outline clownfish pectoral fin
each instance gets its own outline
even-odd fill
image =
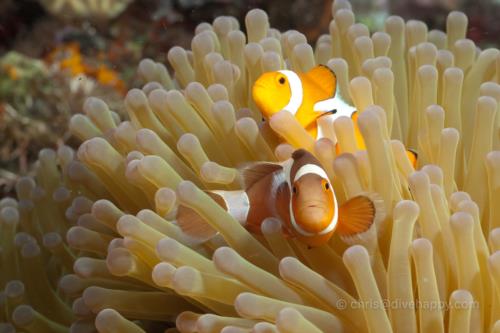
[[[251,187],[257,182],[266,176],[277,171],[281,171],[283,167],[280,164],[268,162],[259,162],[255,163],[252,163],[246,166],[241,169],[241,173],[243,182],[243,189],[247,190]]]
[[[407,149],[406,153],[407,153],[408,158],[414,169],[415,167],[416,169],[418,157],[418,153],[415,151],[411,149]]]
[[[328,67],[324,65],[318,65],[310,70],[310,71],[304,74],[305,77],[315,85],[314,93],[317,100],[322,100],[330,98],[335,96],[336,90],[336,77],[333,71]]]
[[[217,230],[207,223],[205,219],[201,216],[194,210],[185,206],[180,205],[177,210],[176,223],[185,234],[193,238],[201,241],[205,241],[210,239],[217,234]],[[220,195],[207,191],[206,193],[217,203],[223,208],[227,210],[224,199]]]
[[[339,207],[339,221],[336,231],[343,240],[349,243],[358,239],[362,239],[371,235],[376,235],[377,232],[380,232],[381,223],[385,218],[385,213],[382,200],[378,195],[372,194],[364,194],[355,197],[349,200]]]

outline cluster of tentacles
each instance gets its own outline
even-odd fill
[[[233,17],[221,17],[198,26],[189,51],[176,46],[167,55],[174,72],[172,78],[163,64],[144,59],[138,69],[146,83],[142,89],[131,89],[124,100],[129,119],[120,119],[102,100],[91,98],[84,105],[85,114],[73,116],[69,129],[83,142],[76,151],[66,146],[40,151],[36,178],[19,179],[16,199],[7,198],[0,201],[1,271],[0,332],[97,332],[103,333],[174,332],[445,332],[500,332],[500,157],[500,52],[496,49],[479,50],[465,35],[468,19],[458,11],[449,14],[446,32],[428,30],[424,22],[388,17],[384,31],[370,34],[365,25],[356,23],[348,1],[334,1],[329,34],[322,35],[313,48],[298,31],[280,32],[270,27],[265,11],[251,10],[246,17],[246,35]],[[383,199],[388,216],[377,236],[349,246],[334,236],[328,245],[310,249],[296,239],[283,237],[278,219],[265,220],[261,234],[250,233],[204,193],[206,189],[240,189],[238,166],[251,161],[285,161],[299,146],[313,152],[328,173],[340,202],[366,191],[377,192]],[[334,125],[341,153],[337,156],[334,144],[330,139],[313,140],[287,111],[279,112],[264,125],[250,95],[252,84],[261,73],[286,68],[305,73],[319,63],[334,69],[343,98],[359,110],[358,126],[368,148],[362,151],[355,145],[353,121],[342,117]],[[220,232],[216,237],[204,242],[187,237],[174,222],[178,204],[193,208]],[[405,146],[418,150],[418,171],[407,161]]]

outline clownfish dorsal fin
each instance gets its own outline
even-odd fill
[[[298,160],[304,157],[308,154],[307,150],[303,149],[304,148],[300,148],[298,149],[297,149],[292,153],[291,158],[294,160]]]
[[[280,164],[268,162],[258,162],[256,163],[252,163],[242,168],[241,172],[243,184],[243,189],[247,190],[252,187],[252,186],[263,178],[272,173],[282,170],[284,168]]]
[[[177,210],[176,223],[185,234],[193,238],[201,241],[205,241],[210,239],[217,234],[217,230],[212,227],[202,216],[192,209],[182,205],[180,205]],[[227,211],[228,208],[222,196],[212,192],[206,191],[207,194],[218,204]]]
[[[385,211],[381,197],[375,194],[363,194],[358,196],[354,197],[347,201],[339,207],[339,216],[338,225],[336,231],[341,238],[349,244],[353,241],[376,235],[376,233],[380,233],[381,229],[381,224],[385,219]]]
[[[314,89],[316,97],[318,101],[327,99],[335,97],[336,91],[336,77],[334,72],[328,67],[324,65],[318,65],[303,75],[315,85]]]

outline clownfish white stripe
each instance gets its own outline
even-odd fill
[[[326,173],[322,168],[317,165],[313,164],[306,164],[299,168],[299,169],[296,173],[294,178],[294,182],[296,181],[303,176],[307,174],[315,174],[327,180],[328,180],[328,177]]]
[[[241,225],[245,225],[247,220],[250,208],[250,203],[249,198],[246,192],[242,190],[236,191],[212,191],[212,192],[222,197],[224,201],[227,208],[229,214],[238,221]]]
[[[286,76],[290,87],[291,93],[290,101],[283,109],[295,115],[302,104],[303,100],[303,90],[302,83],[299,77],[295,72],[288,70],[280,70],[279,72]]]
[[[339,117],[344,116],[351,118],[353,113],[357,111],[356,108],[348,104],[340,97],[340,93],[337,91],[336,97],[318,102],[314,104],[314,111],[319,113],[336,110],[335,114],[329,114],[318,118],[317,122],[318,128],[318,132],[315,139],[320,139],[325,137],[330,139],[335,145],[337,142],[337,140],[333,125],[333,122],[339,118]]]
[[[332,220],[328,226],[321,232],[320,231],[320,235],[328,233],[334,230],[337,224],[338,220],[338,215],[339,217],[338,210],[338,205],[337,200],[335,195],[333,195],[335,211],[334,216]],[[333,191],[332,192],[333,194]]]
[[[348,104],[340,98],[337,92],[336,97],[318,102],[314,104],[314,111],[319,112],[323,112],[328,111],[337,110],[336,117],[344,116],[350,117],[356,110],[356,108]]]
[[[291,179],[290,181],[291,168],[294,161],[293,159],[289,159],[282,163],[283,171],[284,176],[287,183],[291,191]]]

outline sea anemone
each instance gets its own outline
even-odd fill
[[[233,17],[221,17],[198,26],[189,51],[175,46],[167,55],[174,72],[173,80],[164,64],[144,59],[138,71],[147,83],[140,89],[131,89],[124,100],[129,120],[120,120],[101,99],[89,98],[84,105],[85,114],[75,115],[70,122],[71,133],[83,142],[76,152],[67,146],[40,151],[36,178],[21,178],[17,184],[17,199],[5,198],[0,203],[0,223],[2,242],[0,317],[2,332],[184,332],[445,332],[500,332],[500,164],[500,52],[496,49],[481,50],[466,37],[467,17],[456,11],[448,15],[446,32],[428,29],[424,23],[393,16],[385,21],[385,31],[370,34],[366,26],[356,23],[349,2],[338,0],[333,3],[330,33],[319,38],[314,49],[299,31],[280,32],[270,27],[266,13],[255,8],[246,15],[246,36]],[[281,233],[280,220],[266,219],[261,234],[249,233],[202,190],[240,188],[238,166],[249,161],[285,161],[297,147],[309,150],[323,163],[341,202],[369,190],[382,196],[387,216],[375,234],[348,245],[335,235],[327,245],[312,248]],[[341,94],[359,110],[358,125],[367,147],[361,151],[354,141],[356,127],[350,118],[339,118],[334,124],[339,154],[329,137],[314,141],[289,113],[283,110],[264,123],[249,94],[253,82],[263,72],[287,68],[304,73],[317,64],[327,65],[336,73]],[[173,221],[178,204],[192,208],[220,233],[204,243],[186,236]],[[404,146],[418,150],[418,171],[408,161]]]

